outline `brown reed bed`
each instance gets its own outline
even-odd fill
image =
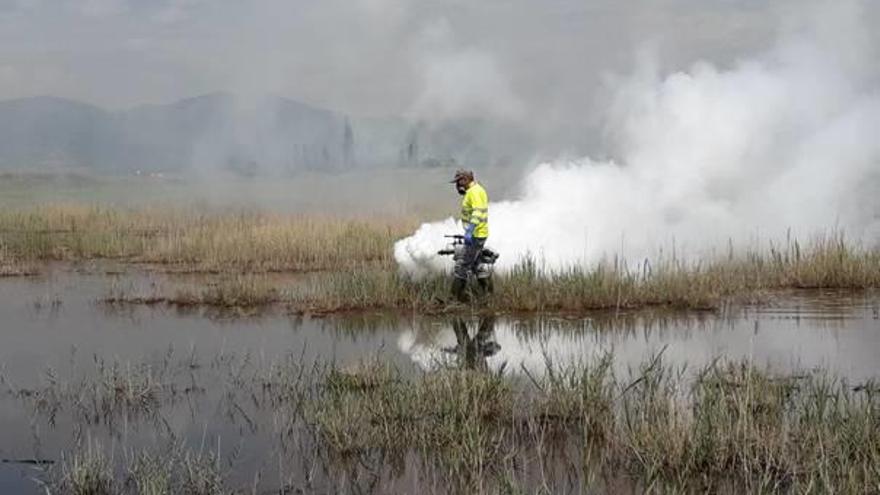
[[[27,263],[8,262],[0,265],[0,278],[9,277],[32,277],[40,274],[40,269],[33,264]]]
[[[0,278],[9,277],[26,277],[38,275],[40,271],[36,263],[26,260],[19,259],[11,253],[0,243]]]
[[[306,215],[287,215],[248,211],[201,211],[197,209],[151,208],[128,209],[76,204],[38,206],[20,210],[4,209],[0,214],[0,250],[9,258],[28,263],[57,260],[80,261],[106,259],[161,265],[167,270],[211,273],[326,270],[367,265],[387,267],[393,264],[390,247],[395,240],[411,232],[417,223],[414,219],[310,214]]]
[[[165,289],[154,285],[147,289],[123,285],[112,285],[100,302],[109,305],[168,305],[182,307],[210,307],[230,309],[256,309],[283,303],[287,298],[284,291],[275,286],[265,277],[256,275],[226,274],[212,277],[197,285],[189,284],[170,289]]]
[[[146,295],[119,293],[106,297],[110,303],[172,304],[186,306],[252,307],[281,304],[300,312],[322,313],[371,310],[458,311],[463,307],[449,304],[448,275],[439,274],[415,281],[399,273],[391,251],[394,241],[410,233],[417,222],[413,219],[288,215],[241,211],[228,212],[153,208],[128,209],[78,205],[51,205],[0,212],[0,275],[33,275],[40,263],[53,260],[118,260],[122,264],[147,263],[170,272],[190,272],[221,275],[196,287],[189,286]],[[855,243],[836,233],[803,243],[790,239],[786,243],[698,260],[660,259],[631,263],[617,258],[591,265],[546,270],[535,259],[522,259],[510,272],[495,275],[495,292],[490,298],[473,298],[479,307],[490,311],[575,313],[594,310],[629,309],[653,306],[694,309],[715,309],[733,300],[759,300],[773,291],[801,288],[867,289],[880,287],[880,250]],[[289,287],[260,278],[260,274],[282,271],[318,271],[325,273]]]
[[[518,313],[577,313],[606,310],[627,310],[655,307],[675,309],[716,310],[729,303],[765,301],[777,292],[793,289],[846,289],[862,291],[880,287],[880,250],[858,247],[839,236],[817,239],[805,247],[794,241],[784,250],[772,248],[765,252],[752,251],[719,259],[704,261],[661,260],[655,263],[644,262],[633,268],[620,261],[606,262],[590,267],[576,266],[560,270],[543,270],[533,260],[525,259],[508,272],[495,275],[495,292],[490,296],[473,294],[468,305],[450,301],[448,274],[439,274],[414,280],[391,266],[380,267],[366,266],[317,274],[294,281],[276,282],[261,274],[209,277],[201,285],[159,289],[148,294],[113,289],[103,301],[111,303],[166,304],[185,306],[211,306],[231,308],[285,307],[295,312],[317,314],[372,311],[458,312],[471,310]]]
[[[618,261],[600,263],[592,267],[575,266],[560,270],[543,270],[532,259],[523,260],[507,273],[495,275],[495,292],[489,297],[474,296],[471,300],[475,307],[491,311],[512,312],[547,312],[574,313],[593,310],[632,309],[655,306],[685,309],[716,309],[731,301],[760,301],[773,292],[789,289],[847,289],[862,290],[880,287],[880,250],[866,248],[850,243],[842,235],[815,239],[806,248],[794,240],[783,249],[772,247],[766,251],[752,251],[719,259],[697,261],[663,260],[653,263],[646,261],[634,267]],[[418,311],[461,310],[459,306],[448,304],[449,276],[436,276],[413,280],[395,271],[362,268],[351,272],[330,274],[291,293],[291,305],[302,310],[324,312],[365,309],[402,309]]]

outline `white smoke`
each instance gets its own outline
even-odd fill
[[[413,64],[419,76],[421,89],[408,113],[411,119],[437,122],[459,118],[486,118],[504,121],[516,121],[523,118],[524,107],[503,68],[490,51],[476,47],[458,46],[448,20],[441,19],[426,26],[413,50]]]
[[[540,164],[524,179],[521,199],[490,204],[490,245],[502,253],[498,268],[507,269],[528,253],[548,268],[594,263],[604,256],[619,254],[634,260],[649,257],[674,244],[680,255],[701,255],[715,247],[767,241],[791,234],[803,237],[831,230],[844,230],[848,236],[873,241],[880,225],[878,190],[880,183],[880,98],[876,76],[863,69],[873,55],[871,39],[859,25],[857,8],[846,10],[835,29],[807,29],[787,38],[767,53],[724,70],[702,61],[688,70],[661,77],[646,69],[623,81],[614,89],[606,120],[619,157],[616,161],[597,161],[587,158]],[[434,253],[445,244],[442,235],[460,231],[453,219],[423,225],[415,234],[395,244],[395,257],[405,272],[419,275],[448,266]]]

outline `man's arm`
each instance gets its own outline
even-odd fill
[[[471,245],[473,242],[473,237],[476,226],[474,223],[467,222],[464,227],[464,241],[466,245]]]

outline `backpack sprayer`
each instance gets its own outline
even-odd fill
[[[494,269],[494,264],[500,256],[500,254],[484,246],[479,254],[478,254],[474,273],[479,281],[486,281],[490,280]],[[445,235],[444,237],[452,240],[445,248],[438,251],[437,255],[449,256],[451,255],[456,262],[464,257],[464,251],[465,247],[464,240],[464,235]]]

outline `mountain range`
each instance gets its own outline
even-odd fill
[[[277,96],[246,98],[226,93],[214,93],[181,100],[170,104],[146,105],[124,110],[113,111],[70,99],[47,96],[0,101],[0,170],[33,171],[77,170],[105,174],[126,174],[142,172],[165,172],[176,173],[222,171],[245,175],[268,174],[284,175],[304,171],[340,171],[354,168],[395,166],[420,167],[463,165],[474,166],[495,165],[526,158],[530,148],[528,134],[514,125],[479,119],[463,119],[438,122],[415,121],[401,117],[358,118]]]

